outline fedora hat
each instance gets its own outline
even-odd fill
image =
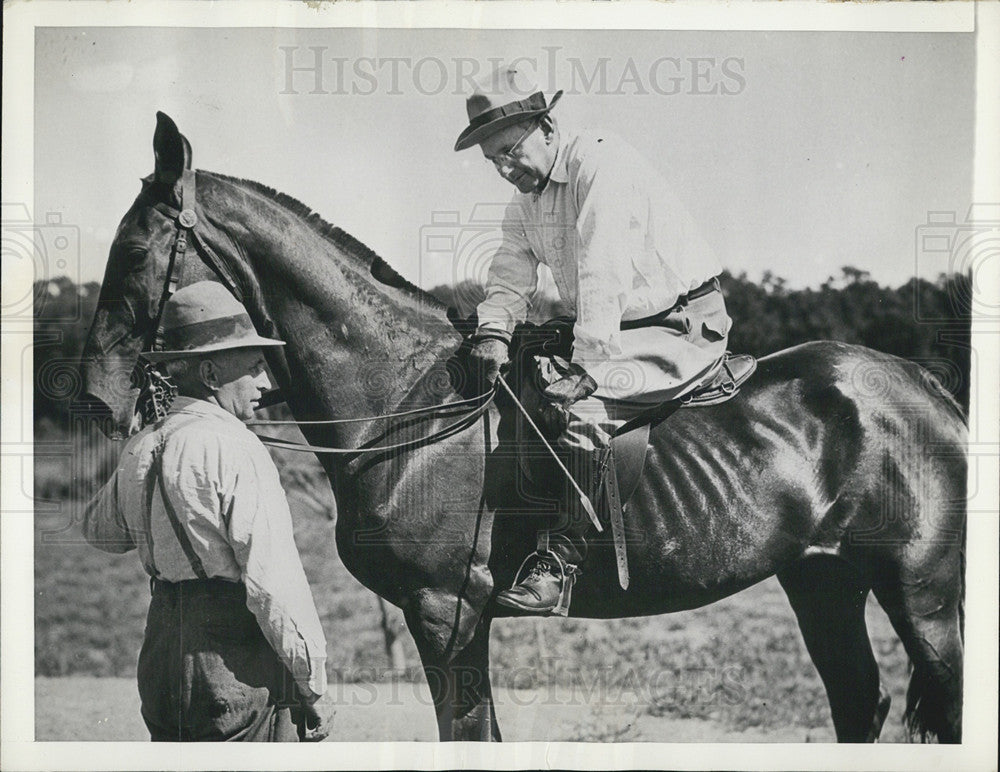
[[[151,362],[158,362],[227,349],[285,345],[282,341],[262,337],[258,335],[244,306],[221,284],[210,281],[201,281],[179,289],[167,301],[163,311],[163,350],[143,352],[143,356]]]
[[[516,68],[509,67],[505,69],[496,69],[488,79],[480,83],[466,101],[469,124],[458,137],[454,150],[459,151],[473,146],[504,128],[523,120],[547,114],[555,105],[563,94],[562,90],[557,91],[548,104],[542,92],[533,86]]]

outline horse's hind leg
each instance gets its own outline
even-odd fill
[[[888,576],[881,576],[873,587],[875,595],[902,641],[912,664],[905,719],[911,737],[925,741],[932,734],[941,743],[960,743],[962,735],[963,655],[961,578],[947,568],[961,566],[958,559],[949,560],[940,557],[932,563],[908,570],[903,576],[897,562]]]
[[[839,558],[831,556],[815,556],[805,558],[778,573],[778,578],[787,595],[798,620],[806,646],[826,689],[838,742],[873,742],[877,740],[889,709],[890,697],[881,687],[877,664],[873,654],[864,616],[868,589],[855,569]]]

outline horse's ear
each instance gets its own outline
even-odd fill
[[[153,140],[155,163],[154,177],[157,182],[172,185],[181,177],[185,169],[191,169],[192,152],[190,143],[179,131],[173,120],[163,112],[157,112],[157,123]]]

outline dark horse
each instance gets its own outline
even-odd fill
[[[626,592],[617,585],[613,545],[604,539],[591,550],[575,589],[572,614],[592,618],[618,618],[690,609],[714,602],[776,574],[788,595],[810,654],[827,689],[837,736],[840,741],[875,741],[888,708],[865,625],[865,600],[872,590],[894,626],[913,664],[905,717],[911,733],[951,743],[961,740],[966,453],[966,424],[955,402],[917,365],[860,347],[821,341],[767,356],[738,397],[718,406],[679,411],[653,429],[646,470],[627,512],[631,585]],[[365,417],[460,400],[447,365],[462,341],[441,304],[400,277],[374,253],[297,202],[259,184],[190,169],[190,146],[169,118],[160,114],[154,140],[156,168],[120,224],[110,255],[83,367],[85,400],[115,432],[128,428],[137,396],[128,377],[156,322],[179,225],[174,217],[185,179],[196,183],[196,224],[181,282],[224,281],[240,296],[259,328],[288,342],[283,353],[269,362],[297,420]],[[536,521],[518,492],[515,460],[506,443],[496,444],[497,427],[511,405],[492,406],[460,431],[396,452],[371,452],[352,457],[320,455],[338,503],[337,544],[343,563],[363,584],[401,608],[426,670],[442,739],[499,739],[488,672],[490,620],[507,612],[493,602],[532,546]],[[353,449],[429,436],[454,424],[454,413],[398,422],[382,420],[303,427],[309,443]]]

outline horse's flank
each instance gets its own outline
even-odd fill
[[[816,342],[767,357],[738,397],[721,405],[678,412],[653,430],[647,471],[628,508],[632,584],[626,593],[618,587],[611,544],[597,542],[574,593],[574,614],[601,617],[647,614],[701,605],[777,573],[799,619],[807,647],[827,687],[838,738],[858,741],[877,738],[887,705],[880,697],[878,671],[864,627],[863,598],[873,588],[914,662],[911,711],[916,730],[928,729],[947,742],[960,740],[962,644],[960,631],[966,430],[955,407],[931,386],[918,366],[859,347]],[[443,739],[499,739],[488,676],[489,624],[497,612],[493,592],[510,581],[538,526],[537,510],[521,492],[501,415],[493,408],[468,430],[416,450],[376,457],[353,472],[328,456],[321,459],[334,487],[338,505],[337,543],[343,563],[365,584],[402,608],[428,674]],[[296,419],[353,417],[457,399],[447,364],[460,342],[441,304],[400,277],[370,250],[296,201],[252,182],[198,172],[198,211],[203,237],[237,274],[254,320],[272,320],[287,349],[276,369]],[[175,225],[152,208],[156,197],[174,195],[167,184],[147,186],[121,224],[112,252],[91,337],[84,389],[107,402],[111,375],[133,364],[151,315],[133,309],[155,309]],[[387,430],[383,421],[368,425],[302,429],[313,444],[355,447]],[[181,148],[183,138],[163,115],[156,143]],[[162,160],[185,155],[157,146],[157,179],[178,179],[182,170],[161,168]],[[138,271],[128,260],[138,242],[149,257]],[[213,276],[197,263],[185,273],[184,283]],[[441,424],[429,420],[406,430],[431,432]]]

